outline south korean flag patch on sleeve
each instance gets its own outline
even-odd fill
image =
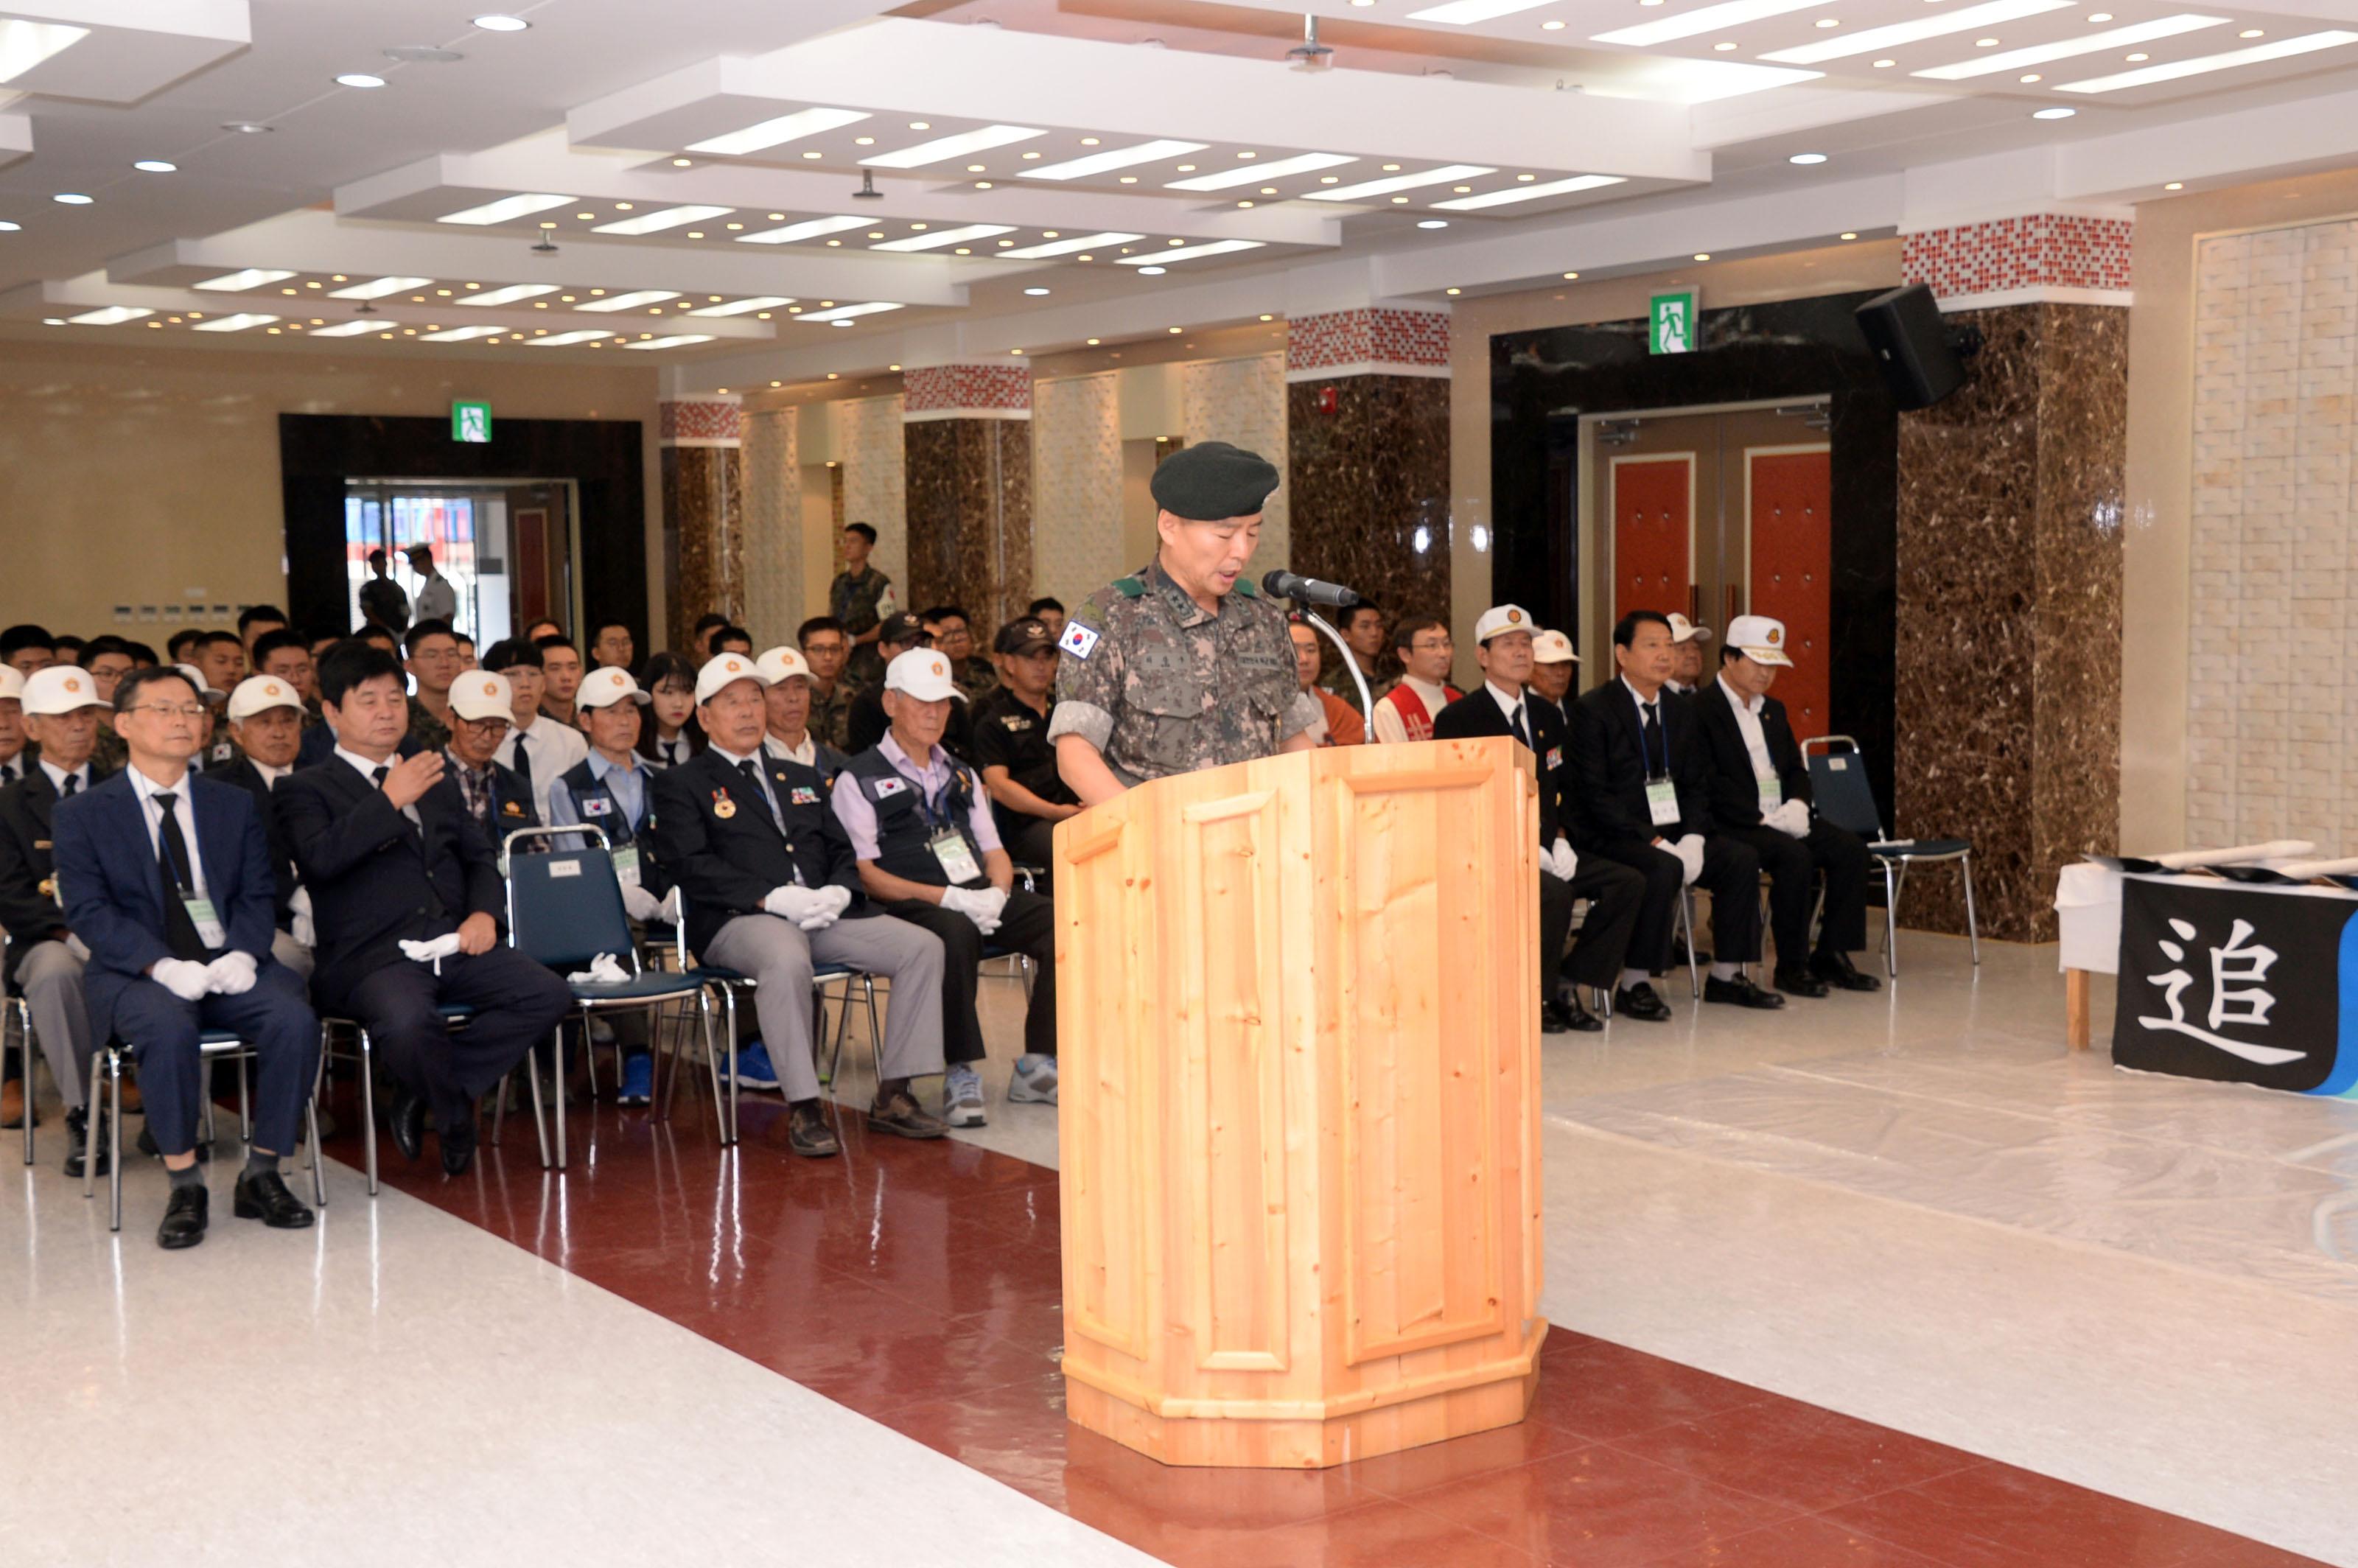
[[[1100,639],[1099,632],[1076,620],[1068,622],[1058,643],[1059,649],[1083,660],[1088,659]]]

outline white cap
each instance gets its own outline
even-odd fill
[[[290,683],[275,676],[256,676],[242,681],[231,695],[226,716],[233,721],[241,721],[255,714],[278,707],[301,708],[300,695]]]
[[[1756,615],[1743,615],[1733,618],[1727,629],[1727,642],[1755,662],[1766,665],[1791,667],[1792,662],[1784,651],[1786,633],[1783,623],[1776,619]]]
[[[1533,616],[1518,605],[1508,603],[1494,606],[1485,611],[1476,622],[1474,639],[1477,644],[1485,643],[1496,635],[1515,632],[1535,633],[1539,629]]]
[[[695,698],[699,705],[709,700],[726,687],[741,679],[750,679],[764,688],[770,683],[754,660],[744,654],[730,652],[718,654],[708,660],[698,672],[695,690]]]
[[[643,704],[650,700],[627,670],[605,665],[594,670],[582,680],[576,693],[575,703],[579,708],[603,708],[631,697]]]
[[[74,712],[87,707],[107,706],[98,695],[92,676],[75,665],[50,665],[25,678],[21,698],[24,712],[28,715],[53,716]],[[195,683],[200,694],[204,689],[200,679]]]
[[[887,668],[883,684],[884,690],[903,692],[921,701],[945,700],[958,696],[947,657],[931,649],[911,649],[895,656]]]
[[[453,682],[448,694],[450,710],[464,719],[480,721],[495,718],[513,720],[514,694],[510,682],[503,673],[479,669],[462,672]]]
[[[1688,642],[1708,643],[1713,639],[1714,632],[1709,626],[1692,622],[1682,613],[1671,611],[1666,617],[1671,628],[1673,643],[1681,643]]]
[[[766,684],[774,685],[791,676],[810,677],[812,673],[803,654],[795,648],[781,645],[760,654],[755,664]]]
[[[170,666],[189,680],[200,697],[209,698],[225,695],[209,685],[202,670],[193,664],[180,663]]]
[[[0,700],[21,700],[25,691],[26,678],[22,673],[11,665],[0,665]]]
[[[1543,630],[1535,634],[1533,643],[1535,663],[1580,663],[1579,658],[1566,635],[1559,630]]]

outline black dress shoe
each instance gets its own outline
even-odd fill
[[[99,1125],[94,1156],[89,1149],[89,1123],[92,1114],[88,1107],[68,1110],[65,1120],[70,1147],[62,1167],[65,1177],[81,1179],[87,1170],[97,1175],[108,1174],[111,1168],[111,1154],[106,1119],[103,1116],[97,1118]],[[94,1157],[94,1167],[87,1162]]]
[[[233,1190],[233,1213],[238,1219],[262,1219],[268,1227],[295,1229],[312,1227],[316,1215],[293,1195],[279,1173],[275,1171],[248,1175],[241,1173]]]
[[[1784,998],[1775,992],[1761,989],[1747,977],[1740,975],[1727,979],[1706,978],[1703,1000],[1707,1002],[1728,1003],[1758,1010],[1775,1010],[1784,1006]]]
[[[1709,951],[1696,950],[1690,954],[1683,943],[1674,939],[1671,955],[1671,967],[1687,967],[1690,963],[1698,968],[1707,968],[1713,961],[1713,955]]]
[[[1648,1022],[1668,1022],[1672,1016],[1671,1010],[1648,982],[1639,983],[1615,990],[1614,1008],[1616,1016]]]
[[[1876,978],[1859,971],[1845,953],[1822,951],[1812,956],[1809,963],[1811,973],[1833,987],[1847,990],[1867,992],[1879,990],[1881,982]]]
[[[166,1212],[157,1230],[157,1245],[166,1249],[181,1249],[198,1245],[204,1238],[209,1218],[209,1191],[201,1183],[172,1186]]]
[[[144,1125],[135,1144],[139,1152],[152,1158],[161,1158],[161,1151],[150,1130]],[[209,1163],[212,1146],[209,1141],[200,1140],[195,1142],[193,1151],[200,1163]]]
[[[1559,1013],[1557,1004],[1551,1000],[1543,1000],[1540,1016],[1540,1031],[1542,1035],[1555,1035],[1569,1032],[1569,1027]]]
[[[407,1161],[416,1161],[420,1155],[425,1127],[427,1106],[423,1097],[406,1091],[392,1108],[387,1130],[395,1146]]]
[[[466,1116],[449,1118],[449,1125],[440,1128],[438,1135],[442,1165],[447,1176],[455,1177],[461,1175],[471,1167],[479,1141],[476,1118],[471,1112]]]
[[[823,1158],[837,1155],[840,1151],[839,1141],[816,1102],[795,1105],[790,1113],[788,1134],[789,1149],[796,1155],[808,1158]]]
[[[1547,1010],[1560,1026],[1556,1032],[1600,1032],[1604,1027],[1603,1022],[1589,1012],[1578,996],[1574,994],[1569,998],[1560,998],[1549,1002]]]
[[[1820,999],[1828,995],[1830,988],[1826,982],[1815,977],[1805,967],[1795,965],[1779,965],[1774,971],[1773,983],[1778,991]]]

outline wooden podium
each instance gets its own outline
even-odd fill
[[[1055,830],[1065,1392],[1071,1420],[1172,1465],[1326,1466],[1519,1422],[1536,1385],[1541,1277],[1536,793],[1527,751],[1499,739],[1317,750],[1160,780],[1060,824]]]

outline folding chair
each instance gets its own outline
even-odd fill
[[[1897,979],[1896,912],[1909,867],[1918,863],[1959,865],[1962,874],[1972,963],[1980,964],[1970,840],[1960,838],[1925,838],[1894,841],[1886,837],[1863,767],[1857,741],[1845,735],[1828,735],[1803,740],[1800,746],[1809,767],[1818,816],[1863,838],[1883,871],[1885,888],[1887,972]],[[1836,744],[1849,748],[1847,752],[1834,751]]]
[[[111,1230],[120,1232],[122,1213],[122,1171],[126,1162],[122,1123],[122,1065],[129,1047],[111,1038],[92,1058],[92,1108],[106,1116],[110,1145]],[[239,1073],[241,1143],[251,1144],[252,1134],[247,1064],[254,1054],[252,1046],[229,1031],[205,1031],[200,1036],[200,1053],[206,1065],[223,1058],[235,1059]],[[306,1134],[316,1207],[327,1206],[317,1121],[318,1079],[305,1105]],[[95,1158],[84,1165],[84,1196],[93,1195]],[[210,1093],[205,1098],[205,1115],[210,1128],[214,1111]]]
[[[28,1002],[23,996],[11,994],[0,999],[0,1075],[4,1075],[10,1049],[19,1051],[24,1098],[23,1123],[24,1162],[28,1166],[36,1162],[35,1047]],[[0,942],[0,949],[5,949],[5,942]],[[9,1044],[12,1033],[16,1044]]]
[[[372,1197],[377,1195],[379,1182],[376,1122],[374,1112],[374,1065],[372,1032],[359,1020],[322,1015],[320,1072],[324,1082],[334,1056],[334,1040],[339,1032],[348,1033],[356,1040],[356,1053],[352,1058],[357,1065],[361,1080],[367,1192]],[[465,1024],[473,1015],[473,1008],[454,1004],[436,1009],[447,1027]],[[542,1134],[542,1162],[546,1165],[546,1129],[541,1126],[536,1113],[535,1125]],[[535,1076],[531,1084],[537,1106],[538,1084]],[[501,1091],[503,1105],[506,1087],[503,1082]]]
[[[586,968],[600,955],[629,957],[630,979],[617,984],[568,981],[586,1035],[589,1021],[599,1011],[633,1010],[655,1012],[667,1003],[696,997],[709,1055],[711,1037],[711,996],[707,980],[691,974],[649,973],[642,965],[604,832],[593,824],[524,827],[505,835],[503,847],[508,852],[507,906],[510,946],[562,975]],[[568,1169],[568,1152],[560,1024],[550,1039],[555,1087],[556,1170]],[[520,840],[584,835],[595,837],[591,847],[517,857],[513,850]],[[535,1122],[541,1114],[535,1075]]]

